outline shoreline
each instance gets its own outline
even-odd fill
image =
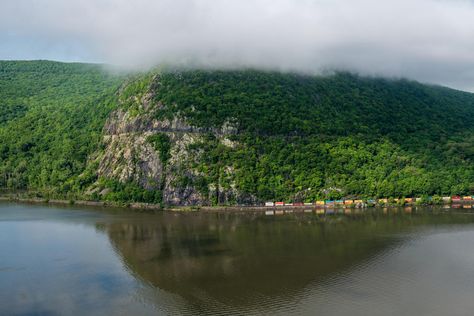
[[[123,204],[114,202],[102,201],[69,200],[55,199],[27,198],[23,198],[15,196],[0,196],[0,202],[13,202],[31,204],[60,205],[63,206],[75,206],[73,205],[106,208],[118,208],[132,210],[164,211],[175,212],[260,212],[286,210],[291,210],[297,212],[304,212],[308,210],[324,210],[347,209],[357,209],[361,210],[379,207],[402,207],[425,206],[433,206],[433,204],[426,204],[418,205],[415,203],[407,203],[404,205],[378,205],[362,207],[357,207],[345,205],[320,206],[314,205],[304,205],[294,206],[290,205],[282,206],[162,206],[158,204],[136,203],[127,203]],[[461,201],[463,200],[450,203],[435,204],[438,206],[448,206],[454,208],[468,205],[474,208],[474,201]]]
[[[112,202],[102,201],[96,201],[74,200],[51,199],[31,198],[25,198],[9,196],[0,196],[0,202],[13,202],[31,204],[59,205],[64,206],[72,206],[76,205],[81,206],[100,207],[105,208],[118,208],[138,210],[166,210],[166,209],[157,204],[135,203],[130,203],[124,204]]]

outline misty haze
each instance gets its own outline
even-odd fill
[[[461,89],[474,90],[474,40],[474,2],[467,0],[444,1],[440,0],[392,0],[382,1],[368,0],[346,1],[306,0],[302,1],[280,0],[226,0],[222,1],[202,0],[139,0],[131,2],[122,0],[46,1],[19,0],[0,3],[0,59],[52,59],[68,61],[102,62],[129,67],[145,67],[158,64],[187,65],[215,68],[251,68],[318,73],[329,70],[348,70],[370,75],[380,75],[392,77],[407,77],[425,82],[442,84]]]

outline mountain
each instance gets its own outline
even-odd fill
[[[234,71],[164,70],[126,76],[107,74],[99,65],[67,64],[43,61],[28,62],[0,62],[0,187],[7,191],[25,191],[44,197],[59,197],[126,202],[136,201],[180,205],[253,204],[268,200],[308,201],[321,198],[360,197],[394,197],[439,194],[466,194],[474,191],[474,95],[442,87],[425,85],[413,81],[363,77],[343,72],[325,76],[310,76],[250,70]]]

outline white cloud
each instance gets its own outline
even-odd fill
[[[474,90],[474,2],[466,0],[214,0],[84,0],[79,1],[61,0],[17,0],[0,3],[0,33],[16,36],[17,40],[34,38],[38,42],[58,43],[79,42],[99,60],[131,66],[140,66],[163,63],[188,64],[216,67],[252,67],[315,72],[332,68],[353,70],[368,74],[391,76],[401,76]],[[11,54],[12,48],[0,50],[7,51]]]

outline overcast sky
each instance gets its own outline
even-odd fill
[[[332,69],[356,71],[364,74],[403,77],[474,91],[474,0],[468,0],[0,0],[0,59],[51,59],[55,60],[103,62],[131,67],[141,67],[164,63],[185,65],[189,64],[217,68],[249,67],[317,73]]]

